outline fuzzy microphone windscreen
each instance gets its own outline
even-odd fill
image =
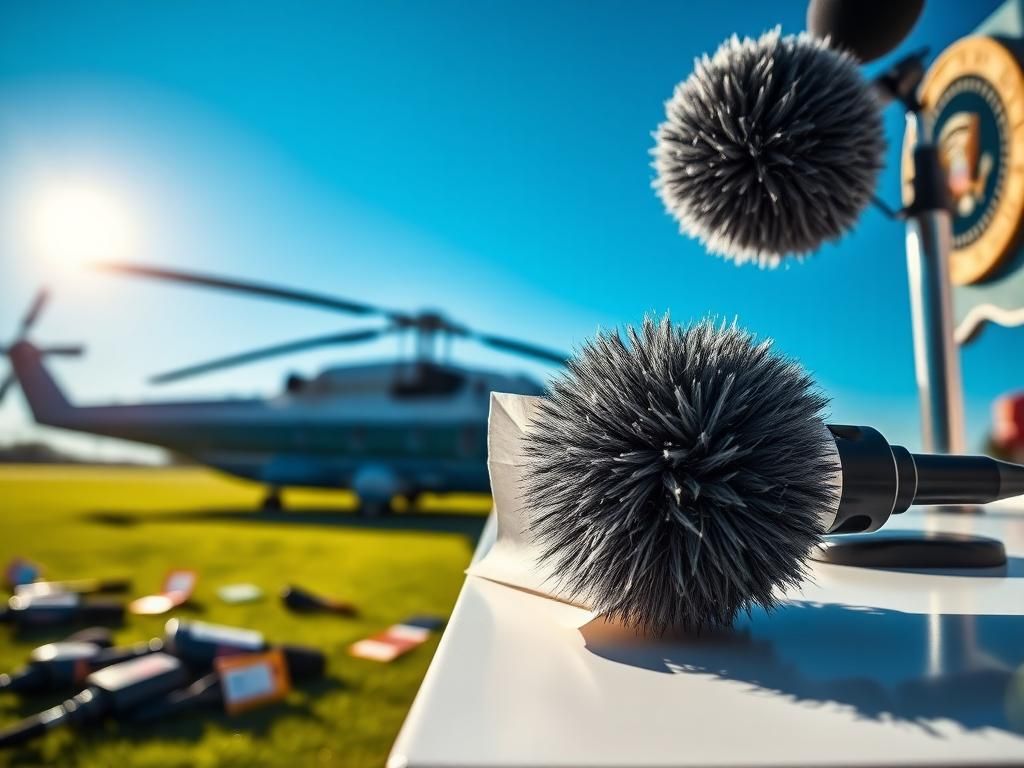
[[[722,44],[714,55],[696,60],[693,74],[678,86],[666,106],[666,120],[658,127],[654,149],[655,187],[668,211],[679,221],[681,231],[699,239],[710,251],[737,260],[775,267],[785,255],[804,255],[849,230],[872,198],[885,149],[879,101],[861,74],[854,58],[805,33],[784,37],[777,28],[756,39],[733,37]]]
[[[805,558],[822,537],[822,515],[838,507],[837,490],[825,480],[835,472],[834,446],[823,425],[822,412],[827,403],[804,370],[740,328],[708,321],[688,327],[673,325],[667,317],[659,322],[645,321],[641,329],[627,328],[628,344],[618,332],[602,333],[582,346],[541,403],[525,446],[528,462],[523,492],[532,512],[530,527],[560,589],[613,619],[658,634],[671,627],[692,630],[730,624],[738,611],[776,604],[778,589],[798,584],[804,576]]]

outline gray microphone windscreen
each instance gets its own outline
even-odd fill
[[[672,627],[694,630],[731,624],[738,612],[775,605],[782,590],[802,582],[807,555],[821,541],[823,516],[839,506],[835,484],[823,480],[835,471],[835,443],[823,427],[822,414],[827,402],[803,369],[739,327],[707,321],[684,328],[665,319],[627,330],[626,340],[618,332],[602,333],[582,346],[540,404],[525,445],[526,479],[521,489],[531,511],[530,526],[559,590],[607,617],[658,634]]]
[[[657,176],[653,184],[669,212],[678,220],[682,232],[699,239],[711,251],[741,263],[753,261],[763,266],[777,266],[785,255],[804,255],[849,231],[873,196],[885,149],[880,104],[873,90],[860,73],[854,58],[805,33],[784,37],[777,28],[756,39],[731,37],[712,55],[696,60],[694,72],[678,86],[666,105],[666,120],[658,127],[653,153]]]

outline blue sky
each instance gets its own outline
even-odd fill
[[[34,257],[23,235],[24,201],[41,178],[93,179],[124,199],[139,233],[134,259],[306,287],[398,308],[439,307],[467,325],[566,349],[595,331],[668,310],[681,322],[711,313],[739,320],[805,363],[833,399],[834,421],[875,424],[896,442],[920,444],[902,227],[870,209],[852,234],[802,263],[773,271],[731,265],[680,236],[650,188],[649,148],[666,99],[697,57],[733,32],[755,35],[777,24],[792,33],[804,28],[805,2],[466,2],[293,3],[19,2],[0,1],[0,338],[11,333],[37,285],[52,283],[56,299],[35,334],[39,340],[87,342],[88,358],[53,364],[74,399],[86,402],[274,392],[286,372],[391,355],[395,343],[310,353],[157,389],[143,382],[154,371],[254,346],[359,325],[360,320],[219,294],[87,274]],[[1024,372],[1016,332],[993,328],[963,354],[971,447],[980,447],[993,396],[1020,386]],[[927,44],[936,52],[983,20],[998,3],[931,0],[903,51]],[[888,164],[879,195],[897,203],[902,114],[887,112]],[[37,435],[18,394],[0,407],[0,440]],[[545,374],[545,368],[465,344],[455,348],[458,361]],[[74,446],[116,455],[123,448],[87,438]]]

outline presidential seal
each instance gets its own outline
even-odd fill
[[[1002,44],[989,37],[975,36],[958,40],[938,57],[922,82],[919,98],[934,122],[934,136],[952,200],[953,250],[951,254],[950,273],[953,284],[964,285],[980,282],[995,273],[1016,245],[1024,214],[1024,71],[1014,55]],[[913,173],[911,152],[917,136],[910,126],[904,141],[903,176],[905,198]]]

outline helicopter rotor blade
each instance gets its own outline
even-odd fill
[[[67,345],[65,346],[51,346],[40,349],[40,351],[43,355],[50,356],[77,357],[83,355],[85,351],[84,347],[80,345]]]
[[[47,303],[49,295],[47,289],[43,288],[38,291],[32,303],[21,322],[18,337],[20,338],[25,336],[35,323]]]
[[[568,355],[521,341],[477,332],[452,322],[435,312],[406,313],[314,292],[284,288],[267,284],[173,269],[120,262],[99,262],[94,267],[106,272],[143,277],[253,295],[276,300],[298,303],[351,314],[384,316],[393,324],[388,330],[409,329],[427,336],[438,333],[473,339],[494,348],[560,365],[568,359]],[[225,358],[156,376],[151,381],[155,383],[162,383],[233,365],[246,363],[250,360],[307,349],[306,342],[296,342],[297,346],[281,345]],[[344,343],[344,339],[335,342],[324,336],[324,341],[309,342],[314,346]]]
[[[300,352],[321,347],[369,341],[380,337],[392,331],[391,327],[372,329],[320,336],[266,347],[216,359],[158,374],[150,378],[149,382],[155,384],[164,384],[215,371],[242,365],[278,356]]]
[[[360,315],[382,315],[396,322],[409,322],[409,316],[402,313],[337,297],[311,292],[291,289],[260,283],[172,269],[120,262],[100,262],[93,266],[99,270],[120,274],[144,277],[260,296],[266,298],[304,304],[330,310]]]
[[[525,342],[487,334],[477,333],[472,333],[471,337],[493,348],[530,357],[563,366],[568,359],[569,355],[541,347]]]
[[[0,384],[0,404],[2,404],[9,390],[11,389],[15,382],[15,377],[13,373],[10,373]]]

